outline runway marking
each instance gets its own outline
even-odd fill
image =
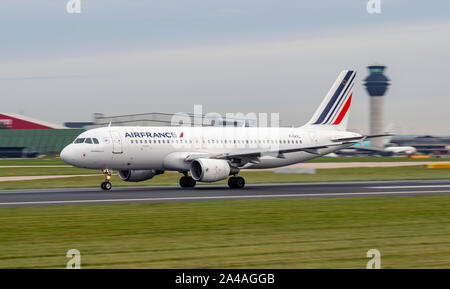
[[[403,185],[395,186],[372,186],[366,187],[364,188],[377,189],[399,189],[406,188],[404,189],[421,188],[435,188],[450,187],[450,184],[446,185],[407,185],[401,186]]]
[[[50,201],[41,201],[19,202],[12,202],[0,203],[0,205],[18,205],[41,204],[57,204],[80,203],[124,202],[149,201],[163,201],[186,200],[231,199],[265,198],[302,197],[312,197],[343,196],[351,196],[358,195],[356,196],[375,195],[387,195],[420,194],[450,193],[449,189],[444,191],[414,191],[392,192],[371,192],[349,193],[338,193],[296,194],[261,195],[247,195],[225,196],[215,196],[193,197],[178,197],[156,198],[147,198],[125,199],[84,200],[72,200]]]

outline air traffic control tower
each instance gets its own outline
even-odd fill
[[[389,79],[383,74],[387,66],[375,65],[373,66],[368,66],[369,76],[365,80],[364,85],[370,97],[369,135],[378,135],[384,133],[383,124],[383,98],[389,85]],[[383,148],[383,138],[373,138],[372,141],[372,146],[378,148]]]

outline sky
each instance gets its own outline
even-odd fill
[[[154,112],[192,112],[195,104],[202,104],[203,112],[234,113],[279,113],[282,125],[300,126],[309,120],[341,70],[354,68],[358,72],[348,126],[358,131],[368,133],[369,99],[362,82],[368,74],[366,65],[381,64],[388,66],[386,74],[391,80],[391,85],[385,97],[384,122],[387,131],[402,134],[427,134],[450,135],[450,90],[449,86],[450,46],[450,1],[381,0],[381,13],[368,14],[366,7],[368,0],[325,0],[321,1],[275,0],[173,0],[157,1],[81,0],[81,13],[68,14],[66,10],[66,0],[3,0],[0,12],[0,92],[2,103],[0,111],[18,113],[56,123],[71,121],[90,121],[94,112],[115,115]]]

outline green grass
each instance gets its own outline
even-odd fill
[[[0,268],[64,268],[69,258],[65,257],[67,250],[74,248],[81,251],[81,268],[365,268],[367,262],[366,253],[372,247],[381,251],[381,268],[450,268],[450,195],[434,196],[385,197],[270,200],[214,201],[178,203],[93,205],[80,205],[37,207],[16,207],[0,208]]]
[[[78,174],[82,175],[87,174],[101,174],[101,170],[91,170],[72,167],[68,166],[69,167],[47,167],[40,167],[32,168],[28,167],[8,168],[0,168],[0,177],[15,176],[32,176],[55,175],[73,175]]]
[[[348,181],[368,181],[391,180],[405,180],[450,179],[450,169],[430,169],[420,166],[410,166],[406,167],[343,168],[335,169],[318,169],[315,174],[281,174],[270,171],[244,171],[239,174],[245,178],[247,183],[251,184],[262,183],[313,182]],[[8,181],[0,182],[0,189],[50,188],[77,187],[98,187],[103,180],[103,176],[84,176],[82,177],[77,177],[54,179],[46,179],[35,181]],[[125,186],[144,186],[167,185],[177,185],[181,174],[177,173],[166,173],[157,176],[150,180],[136,183],[124,182],[119,179],[117,175],[113,175],[112,182],[114,187]],[[96,173],[96,171],[85,170],[85,172]],[[226,180],[216,183],[219,184],[225,184]]]
[[[50,157],[41,159],[33,158],[29,158],[7,159],[0,159],[0,166],[13,166],[26,165],[24,166],[31,165],[41,166],[50,165],[67,165],[62,160],[58,158],[57,158]]]

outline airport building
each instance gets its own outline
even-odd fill
[[[394,144],[398,146],[411,146],[417,149],[417,153],[421,154],[434,155],[448,155],[450,152],[450,137],[425,136],[398,136],[391,139],[390,143]]]
[[[196,115],[192,113],[166,113],[152,112],[154,113],[131,114],[127,115],[109,116],[99,113],[94,113],[92,122],[85,122],[78,123],[70,122],[66,122],[64,126],[89,129],[108,126],[110,124],[113,126],[200,126],[246,126],[251,127],[256,126],[256,120],[243,117],[241,118],[235,117],[231,119],[225,119],[218,115],[210,115],[208,114]]]
[[[384,133],[383,110],[384,112],[384,96],[390,83],[388,78],[383,74],[387,66],[377,65],[373,65],[367,67],[369,71],[369,76],[365,78],[364,85],[370,97],[369,118],[369,135],[380,135]],[[383,138],[372,139],[372,146],[376,148],[383,148]]]
[[[63,126],[44,121],[35,119],[30,117],[18,114],[12,113],[4,113],[0,112],[0,128],[16,130],[17,129],[64,129],[65,127]]]
[[[69,129],[63,126],[13,113],[0,113],[0,158],[8,158],[35,157],[42,154],[57,154],[61,151],[63,147],[72,142],[77,135],[84,131],[84,129]]]

